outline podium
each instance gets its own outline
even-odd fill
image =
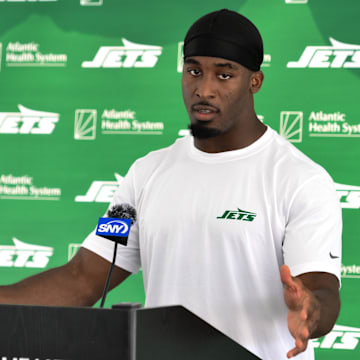
[[[260,359],[182,306],[176,306],[142,309],[139,304],[119,304],[110,309],[9,305],[0,305],[0,360],[7,360],[189,360],[253,360]]]

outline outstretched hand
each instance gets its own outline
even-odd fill
[[[280,274],[281,280],[284,286],[284,299],[288,309],[288,327],[291,334],[295,340],[295,347],[287,353],[287,357],[289,358],[293,357],[306,350],[310,336],[314,329],[316,329],[320,320],[320,303],[310,290],[305,287],[302,281],[298,278],[292,277],[288,265],[282,265],[280,269]]]

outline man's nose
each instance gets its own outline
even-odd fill
[[[209,99],[210,98],[214,98],[216,93],[215,88],[215,83],[213,79],[209,76],[204,76],[198,81],[197,86],[195,91],[195,95],[200,98],[205,98]]]

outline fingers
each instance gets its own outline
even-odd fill
[[[280,269],[280,276],[282,283],[286,286],[290,288],[296,288],[297,286],[296,282],[294,280],[291,275],[290,268],[286,265],[282,265]]]
[[[288,358],[291,358],[306,350],[308,343],[308,335],[306,336],[302,336],[302,340],[299,338],[297,338],[295,343],[295,347],[288,352],[287,355]]]

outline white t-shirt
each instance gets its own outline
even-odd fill
[[[285,360],[287,351],[294,347],[294,340],[287,329],[287,309],[283,299],[283,289],[278,270],[283,263],[289,265],[293,276],[312,271],[330,272],[340,279],[341,253],[341,209],[331,178],[322,167],[316,164],[268,127],[264,135],[248,147],[233,151],[211,154],[195,149],[192,136],[179,139],[170,147],[152,152],[134,163],[114,197],[113,204],[129,203],[137,209],[138,221],[131,231],[127,247],[121,247],[115,264],[131,272],[137,272],[142,266],[147,307],[181,304],[263,359]],[[82,246],[112,261],[113,243],[91,233]],[[296,359],[313,359],[313,351],[310,344],[307,351]],[[330,258],[330,252],[339,258]]]

